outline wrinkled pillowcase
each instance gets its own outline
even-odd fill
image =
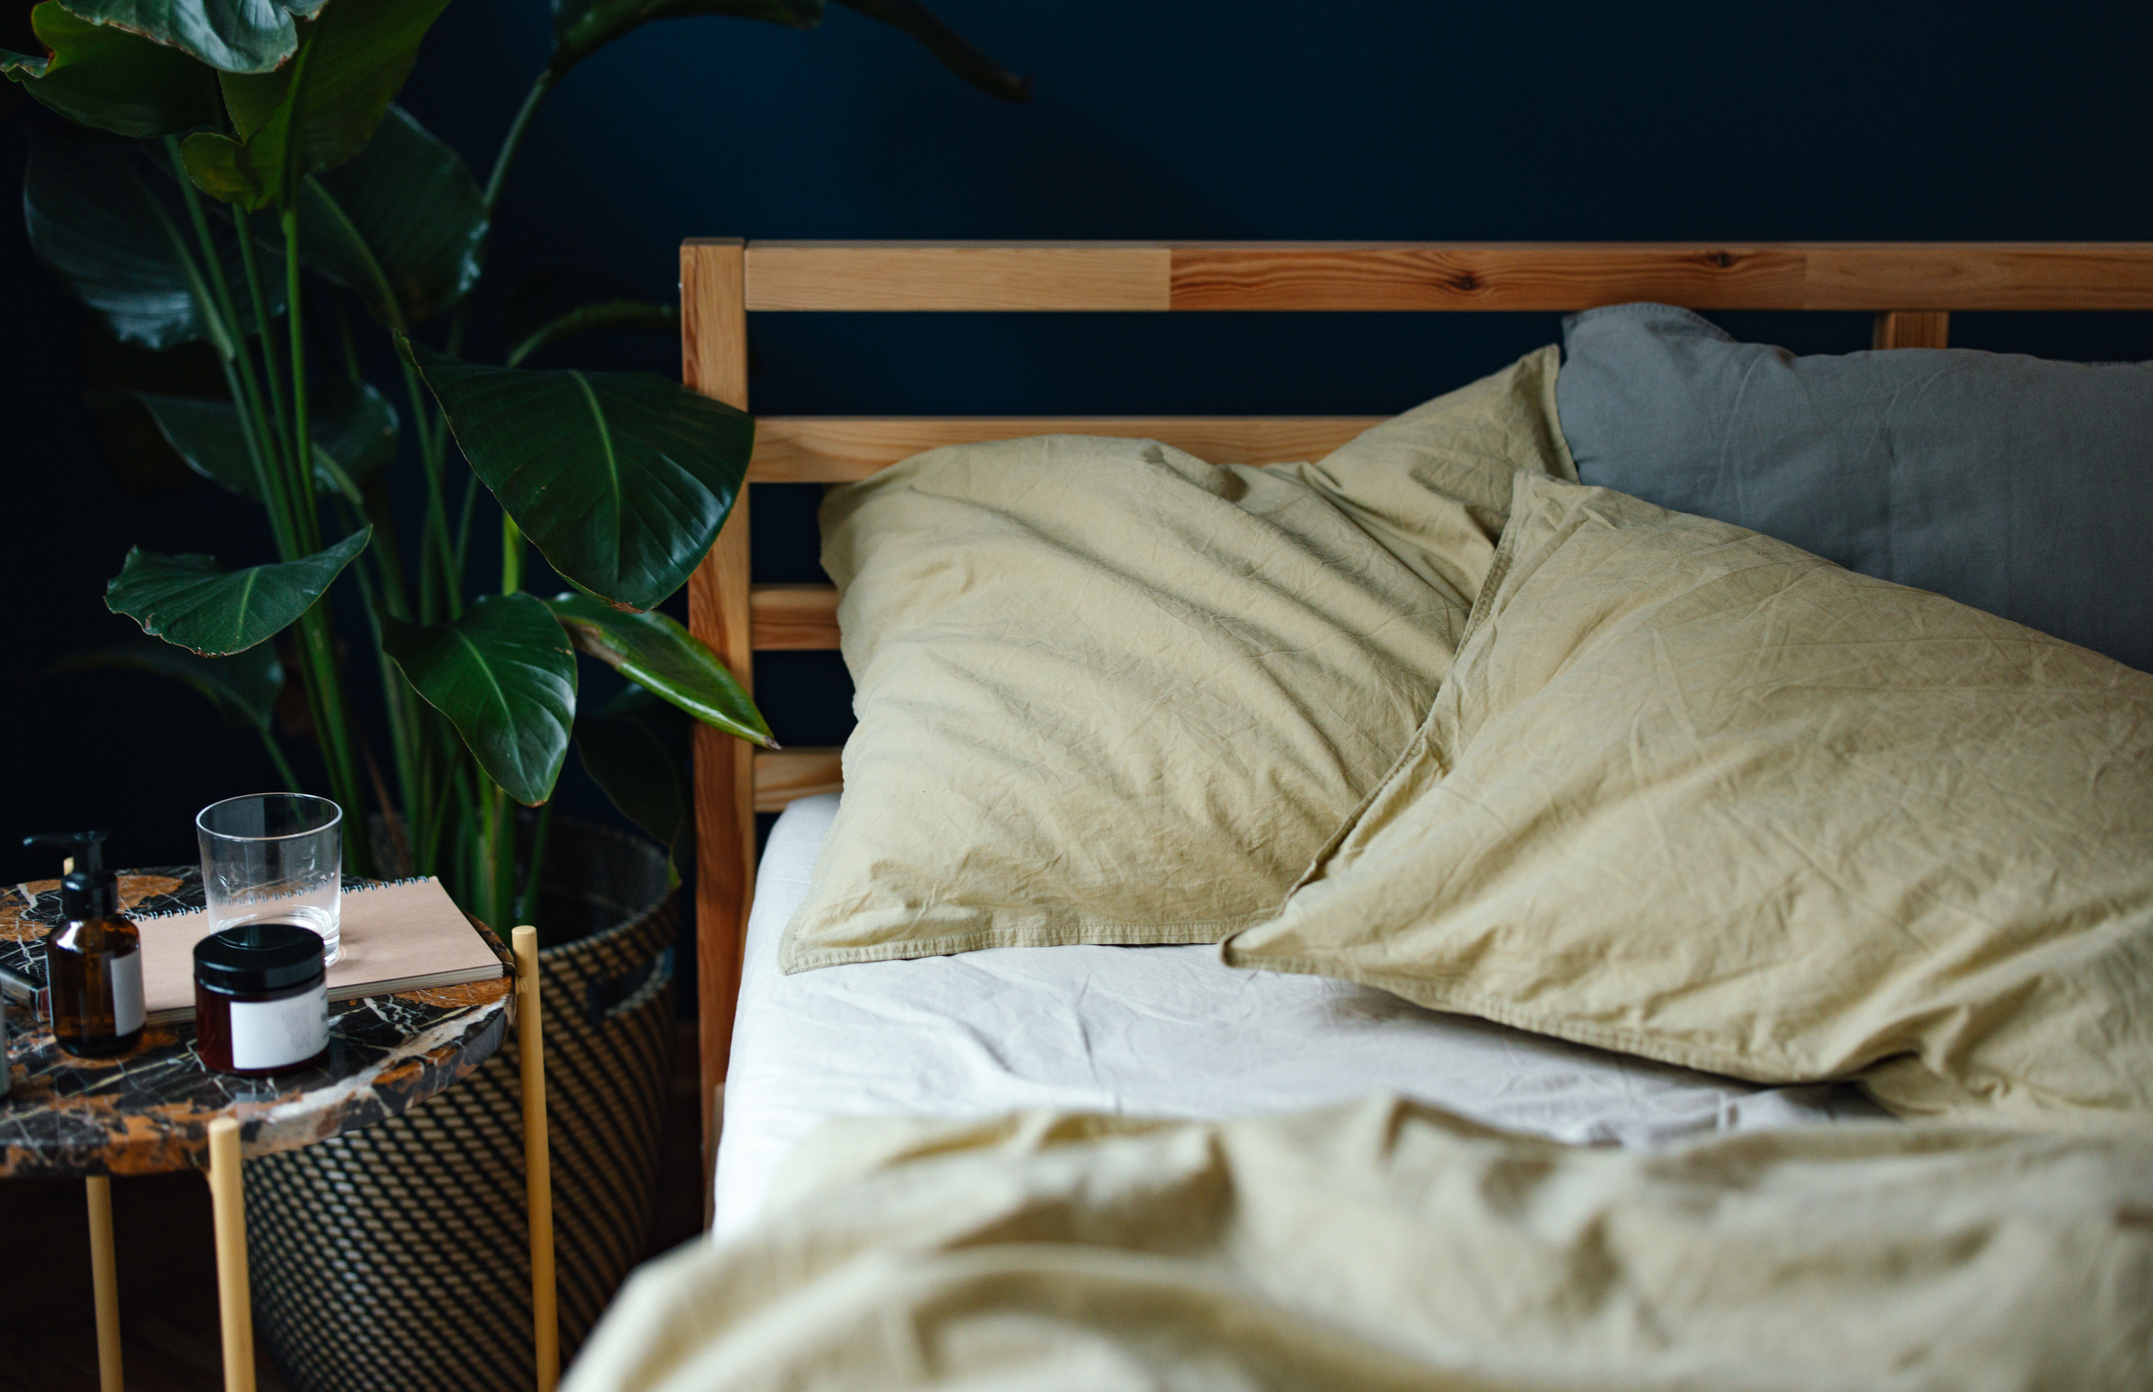
[[[1939,596],[1856,575],[1779,541],[1598,489],[1521,476],[1511,520],[1467,637],[1421,733],[1273,921],[1233,936],[1222,950],[1234,965],[1341,977],[1385,988],[1424,1005],[1758,1082],[1793,1083],[1853,1076],[1894,1113],[2093,1123],[2147,1115],[2153,1088],[2153,676]]]
[[[1513,474],[1568,470],[1552,416],[1553,348],[1372,430],[1318,464],[1217,467],[1157,442],[1065,436],[940,448],[830,494],[823,509],[824,564],[841,589],[839,618],[859,723],[844,749],[845,798],[779,956],[785,970],[1023,944],[1208,942],[1271,913],[1316,852],[1409,740],[1452,656],[1507,511]]]

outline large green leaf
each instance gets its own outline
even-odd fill
[[[370,385],[333,380],[313,387],[310,393],[310,430],[317,450],[316,475],[320,487],[343,494],[355,506],[365,506],[357,490],[395,456],[399,418],[392,404]],[[150,412],[164,438],[191,468],[234,492],[259,502],[264,500],[237,410],[228,402],[140,393],[136,396]]]
[[[75,296],[99,314],[117,338],[158,349],[204,339],[228,356],[237,349],[201,307],[209,293],[196,239],[175,177],[146,155],[144,147],[31,124],[23,198],[29,242]],[[208,212],[228,284],[240,295],[242,332],[252,332],[238,239],[223,211],[212,205]],[[282,257],[265,256],[261,268],[272,316],[282,312],[284,279]]]
[[[670,617],[658,612],[629,614],[582,594],[562,593],[546,603],[580,650],[613,666],[623,674],[698,719],[756,744],[777,748],[763,716],[715,653]]]
[[[915,0],[833,0],[837,3],[908,34],[923,46],[944,67],[978,89],[1001,100],[1018,102],[1030,100],[1030,82],[1005,68],[972,45]]]
[[[560,574],[618,607],[652,609],[682,585],[713,543],[742,485],[753,441],[753,418],[655,375],[493,368],[462,362],[398,339],[442,405],[462,452],[519,527]]]
[[[385,617],[382,644],[421,696],[447,716],[488,776],[522,804],[536,805],[548,799],[565,758],[575,709],[576,669],[573,649],[544,603],[526,593],[482,597],[455,622],[420,626]]]
[[[214,68],[228,72],[263,72],[275,67],[293,54],[298,38],[292,15],[313,14],[323,0],[280,4],[270,0],[67,0],[68,8],[83,19],[120,28],[186,52]]]
[[[73,15],[56,0],[47,0],[30,11],[34,34],[50,51],[49,58],[32,58],[0,50],[0,71],[23,86],[37,100],[71,120],[132,137],[160,136],[215,122],[221,113],[214,72],[184,53],[113,26],[92,23]]]
[[[483,197],[462,158],[393,104],[365,148],[354,159],[305,179],[300,196],[301,235],[306,263],[357,294],[377,321],[399,328],[423,322],[455,306],[477,280],[488,224]]]
[[[368,526],[323,551],[296,561],[260,565],[233,572],[222,571],[213,557],[202,555],[167,556],[131,548],[121,573],[107,584],[107,607],[135,619],[147,633],[208,657],[236,653],[262,642],[300,617],[327,589],[344,567],[364,549],[372,533]]]
[[[237,137],[202,131],[188,137],[184,149],[188,169],[197,184],[217,198],[251,208],[295,206],[300,179],[315,170],[333,167],[357,155],[370,139],[415,62],[420,42],[448,0],[336,0],[303,27],[297,53],[290,63],[266,74],[226,74],[219,80]]]
[[[824,0],[553,0],[555,52],[549,68],[558,77],[593,52],[644,23],[660,19],[707,15],[747,18],[800,29],[812,28],[821,22]]]
[[[682,711],[639,687],[630,687],[597,712],[579,712],[572,733],[585,770],[619,810],[672,852],[671,877],[677,882],[679,855],[692,844],[691,722]]]
[[[284,671],[272,643],[261,643],[231,656],[205,657],[146,636],[129,641],[71,655],[46,670],[50,674],[114,668],[148,672],[183,683],[211,702],[232,726],[268,731],[284,681]]]

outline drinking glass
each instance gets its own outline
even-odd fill
[[[309,795],[279,792],[229,798],[204,808],[196,817],[204,886],[211,932],[249,923],[280,921],[304,927],[323,937],[325,963],[335,963],[340,951],[341,809],[334,801]]]

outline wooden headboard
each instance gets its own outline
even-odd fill
[[[746,315],[751,311],[1568,311],[1645,299],[1705,310],[1822,310],[1874,312],[1876,347],[1943,347],[1951,310],[2153,310],[2153,243],[1450,244],[1446,243],[941,243],[771,242],[694,238],[681,246],[682,375],[690,388],[747,409]],[[927,448],[956,442],[1068,432],[1156,438],[1212,460],[1257,464],[1321,457],[1378,420],[1358,417],[957,418],[765,417],[758,424],[749,481],[827,483],[856,480]],[[699,1034],[707,1186],[717,1093],[726,1071],[755,866],[755,812],[840,786],[837,749],[759,751],[699,724],[695,743]],[[752,585],[746,497],[690,583],[690,626],[751,690],[755,650],[836,648],[835,591],[826,586]]]

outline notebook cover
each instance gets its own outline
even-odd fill
[[[327,986],[331,1000],[481,980],[503,974],[502,962],[458,909],[435,878],[422,878],[344,886],[340,898],[341,957],[327,971]],[[145,1007],[152,1024],[192,1018],[194,1011],[192,948],[210,929],[203,909],[149,909],[146,904],[128,912],[141,934]],[[33,943],[10,967],[40,987],[43,983],[42,954]]]

